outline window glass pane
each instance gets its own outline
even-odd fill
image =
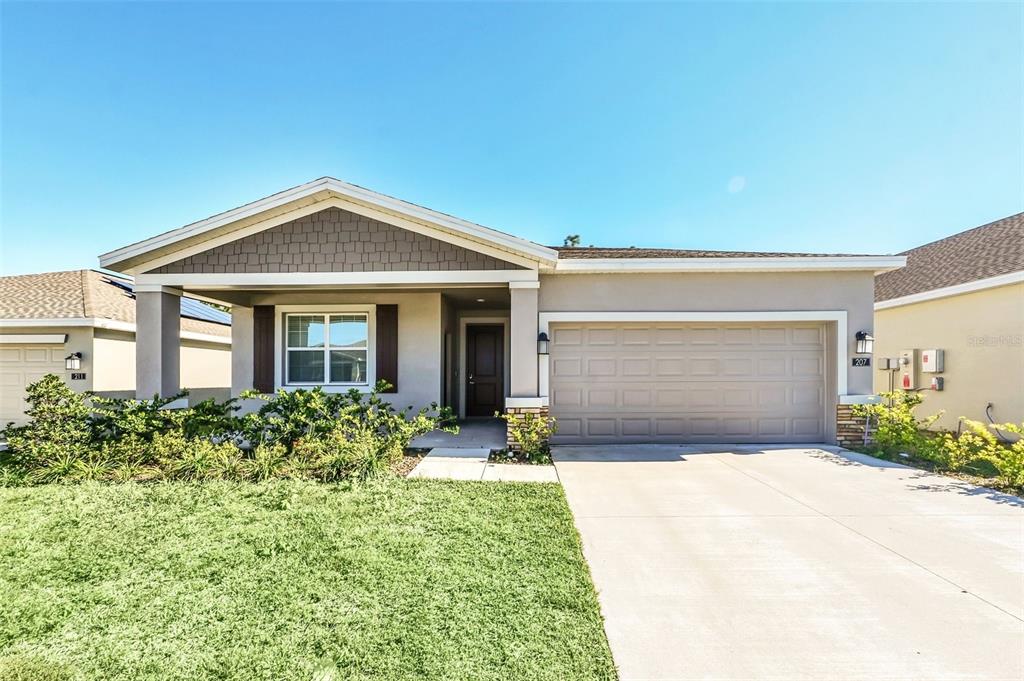
[[[340,382],[351,383],[367,383],[366,364],[366,350],[346,350],[342,351],[332,350],[330,354],[330,381],[336,383]]]
[[[330,347],[367,348],[368,328],[366,315],[330,315]]]
[[[322,383],[324,379],[324,351],[300,351],[288,351],[288,383]]]
[[[288,315],[287,320],[287,347],[299,348],[306,347],[311,348],[324,346],[324,315]]]

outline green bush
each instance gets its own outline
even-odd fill
[[[151,400],[123,400],[76,394],[56,376],[48,376],[29,388],[29,424],[6,429],[11,449],[0,458],[0,485],[61,481],[97,480],[116,482],[154,480],[262,480],[287,477],[325,480],[366,479],[386,470],[401,457],[413,437],[437,428],[456,431],[450,409],[397,410],[377,393],[389,387],[383,382],[366,396],[354,389],[342,394],[327,393],[320,389],[277,392],[258,412],[238,419],[236,401],[206,400],[191,408],[169,409],[167,405],[185,395]]]
[[[941,413],[927,418],[918,418],[913,411],[924,401],[918,393],[897,391],[880,395],[881,401],[874,404],[854,405],[852,409],[855,416],[868,419],[874,428],[873,442],[867,449],[892,456],[902,453],[918,454],[927,459],[930,452],[927,441],[928,436],[924,431],[938,419]]]
[[[854,415],[869,419],[875,429],[872,442],[862,449],[866,452],[890,458],[903,454],[932,463],[940,471],[963,472],[985,475],[995,471],[997,480],[1004,485],[1015,490],[1024,490],[1024,425],[1006,424],[986,424],[961,417],[957,432],[934,432],[927,430],[942,413],[919,419],[913,412],[924,400],[919,393],[894,392],[882,394],[880,403],[865,405],[854,405]],[[1012,433],[1011,438],[1003,438],[1002,432]]]
[[[82,395],[71,390],[58,376],[51,374],[28,386],[26,400],[30,407],[25,411],[30,421],[24,426],[8,426],[4,432],[10,452],[10,462],[26,470],[35,472],[33,479],[48,481],[71,475],[75,468],[75,462],[85,458],[89,452],[93,432],[89,409]]]
[[[551,436],[557,432],[557,424],[554,418],[541,416],[528,412],[524,414],[495,414],[507,421],[509,431],[518,450],[525,459],[531,463],[538,464],[546,464],[551,463],[549,440]]]

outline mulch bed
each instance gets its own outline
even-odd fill
[[[392,472],[399,477],[407,477],[416,466],[424,458],[425,453],[408,452],[398,461],[392,465]]]

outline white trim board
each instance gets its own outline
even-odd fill
[[[141,274],[136,276],[136,290],[145,291],[158,287],[185,286],[210,290],[281,286],[359,286],[404,285],[494,284],[537,281],[537,270],[455,270],[445,271],[428,271],[323,272],[240,273],[166,274]]]
[[[831,271],[839,270],[870,271],[877,273],[898,269],[906,265],[906,256],[823,256],[817,257],[795,256],[779,257],[745,257],[649,258],[603,258],[559,259],[553,269],[545,267],[542,271],[546,274],[618,273],[729,272]]]
[[[506,402],[509,398],[510,386],[510,351],[511,321],[509,316],[470,316],[458,318],[459,347],[458,352],[458,370],[459,418],[466,418],[466,348],[467,326],[476,324],[487,325],[503,325],[503,351],[502,355],[503,369],[503,398]]]
[[[133,323],[103,318],[42,318],[40,319],[0,319],[0,330],[7,328],[64,327],[89,327],[135,334],[137,326]],[[180,334],[180,339],[229,345],[231,341],[230,336],[222,336],[182,330]]]
[[[139,263],[155,268],[159,259],[144,260],[146,254],[229,226],[294,204],[304,211],[314,212],[333,205],[394,224],[396,219],[418,224],[418,229],[426,228],[445,232],[454,237],[475,243],[473,248],[490,247],[505,253],[505,260],[512,254],[534,261],[552,262],[558,257],[555,250],[508,234],[328,177],[324,177],[275,194],[214,216],[101,255],[100,262],[103,267],[133,271]],[[231,236],[230,241],[239,238],[236,232],[206,240],[203,250],[213,247],[219,238]],[[121,268],[121,263],[136,260],[134,265]],[[186,257],[180,249],[175,255],[175,259]],[[257,231],[269,228],[262,220]]]
[[[1019,283],[1024,282],[1024,271],[1019,271],[946,287],[877,302],[873,305],[876,311],[949,297]]]
[[[0,334],[0,344],[56,344],[61,345],[66,343],[67,339],[67,334]]]
[[[539,332],[550,334],[550,324],[562,322],[636,322],[640,323],[655,322],[796,322],[801,321],[832,322],[836,323],[836,384],[838,396],[846,395],[848,387],[849,341],[847,337],[847,312],[843,310],[830,311],[696,312],[636,312],[632,311],[584,312],[540,312],[539,317]]]

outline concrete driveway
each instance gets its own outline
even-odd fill
[[[1024,502],[1019,498],[831,448],[651,446],[554,447],[554,456],[598,591],[612,651],[622,679],[815,679],[861,680],[1024,679]]]

